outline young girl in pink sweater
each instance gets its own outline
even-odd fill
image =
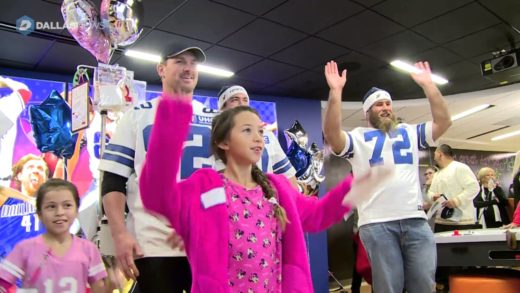
[[[352,185],[352,177],[347,177],[320,199],[299,194],[284,176],[271,174],[265,175],[256,165],[262,154],[264,144],[262,123],[258,115],[252,108],[241,106],[225,111],[212,120],[211,145],[214,154],[227,165],[222,174],[207,168],[198,170],[187,179],[182,181],[177,180],[182,148],[192,116],[191,98],[165,97],[159,104],[144,166],[139,181],[142,200],[145,207],[168,218],[172,226],[183,239],[191,267],[193,278],[192,292],[313,292],[309,263],[304,238],[304,232],[315,232],[325,229],[341,219],[351,207],[348,200],[342,206],[342,201],[367,196],[385,176],[385,170],[377,180],[374,174],[361,177]]]

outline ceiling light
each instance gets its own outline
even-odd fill
[[[513,136],[520,135],[520,130],[515,131],[511,132],[505,134],[499,135],[492,138],[490,139],[493,141],[495,141],[505,139]]]
[[[395,60],[390,63],[390,64],[395,67],[404,71],[411,73],[418,73],[421,71],[418,69],[414,66],[408,63],[399,60]],[[441,85],[448,83],[448,80],[436,74],[431,73],[432,81],[433,81],[438,84]]]
[[[154,54],[147,53],[135,50],[125,50],[125,56],[127,56],[147,61],[152,61],[150,62],[158,63],[162,60],[161,56]],[[206,65],[198,64],[198,71],[204,73],[210,74],[223,77],[230,77],[234,75],[234,73],[230,71]]]
[[[204,73],[206,73],[218,76],[225,77],[230,77],[234,75],[234,73],[230,71],[223,69],[218,68],[205,65],[201,64],[199,64],[198,67],[198,71]]]
[[[455,115],[451,117],[451,120],[454,121],[458,120],[462,118],[470,115],[488,108],[492,106],[492,105],[487,104],[483,104],[478,106],[477,106]]]
[[[161,57],[158,55],[152,54],[134,50],[126,50],[125,52],[125,56],[127,56],[143,60],[158,63],[161,61]]]

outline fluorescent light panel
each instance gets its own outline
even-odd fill
[[[520,135],[520,130],[515,131],[511,132],[505,134],[499,135],[492,138],[490,139],[493,141],[495,141],[504,139],[515,136]]]
[[[230,71],[227,70],[214,67],[201,64],[199,64],[198,67],[198,71],[201,72],[210,74],[218,76],[226,77],[230,77],[234,75],[234,73]]]
[[[125,56],[133,57],[134,58],[157,63],[161,61],[161,57],[159,55],[153,54],[148,53],[135,50],[126,50],[125,52]]]
[[[486,109],[492,106],[488,104],[483,104],[469,109],[453,116],[451,118],[452,121],[455,121],[470,115]]]
[[[414,66],[410,64],[400,60],[395,60],[390,63],[390,64],[395,67],[404,71],[411,73],[418,73],[421,71],[418,69]],[[448,80],[436,74],[432,74],[432,80],[436,83],[440,85],[444,85],[444,84],[448,83]]]
[[[135,50],[125,50],[125,56],[133,57],[134,58],[152,62],[157,63],[161,61],[161,56],[154,54],[152,54]],[[198,64],[198,71],[204,73],[210,74],[223,77],[230,77],[234,75],[234,73],[230,71],[206,65]]]

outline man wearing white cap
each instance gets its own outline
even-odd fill
[[[162,83],[162,93],[160,97],[145,103],[125,113],[101,158],[99,169],[103,171],[102,189],[103,203],[114,243],[117,261],[128,278],[137,278],[137,283],[141,292],[170,292],[174,293],[189,292],[191,285],[191,270],[184,250],[171,248],[166,239],[174,234],[166,219],[150,213],[144,209],[138,189],[138,181],[145,157],[159,99],[176,99],[193,96],[193,92],[198,80],[197,64],[205,62],[205,56],[201,48],[173,45],[157,66],[157,71]],[[181,177],[185,178],[198,168],[211,165],[203,162],[210,162],[210,144],[211,118],[215,114],[194,102],[193,119],[188,140],[192,138],[192,143],[185,147],[181,168]],[[129,207],[125,226],[125,203]]]
[[[395,169],[394,178],[374,193],[370,199],[358,206],[360,236],[367,251],[372,268],[373,286],[375,292],[401,293],[405,287],[407,292],[431,292],[434,288],[434,278],[436,263],[436,250],[434,238],[422,207],[422,199],[419,176],[419,150],[427,149],[452,125],[446,102],[431,78],[431,72],[428,62],[418,62],[415,66],[421,71],[412,75],[413,79],[423,90],[430,104],[433,121],[413,125],[397,122],[392,110],[392,100],[389,92],[376,88],[370,89],[363,99],[363,110],[368,122],[368,127],[359,127],[347,132],[341,130],[342,115],[341,110],[342,91],[346,81],[346,69],[340,74],[336,63],[332,61],[325,66],[325,74],[330,90],[323,129],[326,139],[334,154],[350,161],[354,176],[364,173],[375,165],[393,165]]]
[[[295,177],[296,171],[290,162],[280,145],[278,140],[272,131],[265,131],[264,134],[265,147],[261,158],[257,164],[262,171],[268,173],[282,174],[289,178],[293,185],[301,191],[304,190],[299,186]],[[249,96],[244,87],[237,85],[232,85],[230,86],[223,86],[218,95],[218,105],[219,111],[224,111],[239,106],[249,106]],[[225,167],[221,160],[216,160],[214,168],[217,170],[223,170]]]

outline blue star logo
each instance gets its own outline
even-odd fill
[[[20,34],[27,35],[31,33],[35,30],[35,21],[31,17],[24,15],[16,20],[16,27]]]

